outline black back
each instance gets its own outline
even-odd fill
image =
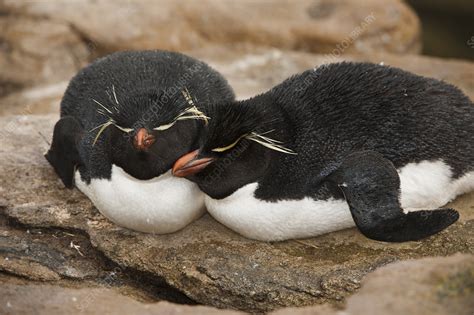
[[[208,113],[212,120],[207,129],[201,136],[202,155],[219,155],[219,159],[202,172],[189,178],[199,183],[205,192],[216,198],[225,197],[248,182],[259,181],[257,197],[268,200],[301,198],[305,196],[328,197],[338,193],[331,190],[323,180],[339,167],[343,159],[351,153],[364,150],[377,151],[399,168],[411,162],[442,160],[450,166],[455,178],[474,169],[474,105],[458,88],[441,81],[412,74],[396,68],[366,63],[348,63],[344,62],[322,66],[291,77],[264,94],[229,106],[209,106]],[[223,160],[228,159],[249,140],[242,140],[242,144],[227,152],[218,154],[209,151],[213,148],[236,141],[235,135],[247,133],[251,129],[260,132],[275,130],[266,136],[285,142],[285,146],[295,151],[297,155],[286,154],[266,149],[255,143],[248,143],[246,149],[232,158],[232,162],[225,166]],[[213,185],[210,180],[217,168],[219,172],[220,185]],[[258,150],[265,150],[265,154],[244,154]]]

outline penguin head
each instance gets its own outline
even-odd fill
[[[214,104],[206,107],[206,112],[210,118],[208,124],[200,132],[197,141],[198,148],[191,151],[184,155],[176,161],[173,167],[173,176],[184,177],[197,183],[203,191],[212,197],[222,198],[248,183],[254,182],[265,173],[273,157],[280,155],[295,154],[292,150],[283,145],[290,137],[284,125],[284,121],[279,113],[275,113],[273,108],[267,105],[269,101],[262,97],[229,104]]]
[[[168,96],[151,92],[130,96],[111,106],[111,102],[97,101],[99,108],[99,112],[103,118],[101,122],[95,129],[93,147],[106,145],[109,149],[110,158],[112,163],[122,168],[130,175],[138,179],[144,180],[156,177],[171,169],[174,162],[177,158],[196,146],[196,137],[200,130],[207,120],[206,116],[197,108],[189,97],[189,93],[178,93]]]

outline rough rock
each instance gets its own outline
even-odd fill
[[[381,314],[392,315],[406,314],[429,315],[442,315],[446,314],[471,315],[474,310],[474,255],[457,255],[448,257],[427,258],[393,263],[378,269],[366,277],[362,282],[362,288],[348,299],[343,309],[337,309],[327,304],[300,308],[284,308],[271,313],[273,315],[334,315],[341,314],[364,315],[377,315]],[[10,283],[0,286],[0,314],[31,314],[34,309],[34,314],[59,314],[79,312],[83,314],[222,314],[243,314],[233,311],[216,309],[211,307],[178,305],[167,302],[151,303],[144,303],[119,294],[110,288],[68,288],[57,286],[40,284],[15,284]]]
[[[246,239],[229,230],[206,215],[183,230],[170,235],[156,235],[137,233],[116,226],[101,216],[88,200],[76,190],[71,191],[64,189],[42,155],[48,145],[38,133],[41,129],[49,139],[56,116],[23,116],[14,129],[14,134],[3,133],[0,139],[0,186],[2,210],[9,219],[25,226],[40,228],[57,228],[82,231],[88,234],[93,245],[121,267],[139,271],[162,279],[195,301],[202,304],[251,311],[268,311],[286,306],[299,306],[326,302],[337,303],[359,288],[361,279],[376,268],[393,261],[428,256],[444,256],[459,252],[474,253],[474,193],[463,196],[451,205],[462,213],[460,221],[444,231],[426,240],[399,244],[389,244],[368,240],[354,229],[337,232],[311,239],[272,243],[259,242]],[[13,117],[2,117],[0,125],[6,125]]]
[[[430,258],[413,261],[402,262],[382,268],[367,276],[363,283],[363,287],[357,295],[348,299],[347,306],[349,313],[370,315],[374,314],[416,314],[420,315],[449,314],[469,315],[474,313],[474,255],[467,256],[457,255],[449,258]]]
[[[0,270],[12,274],[33,280],[50,281],[58,280],[62,277],[78,279],[97,278],[101,277],[101,269],[98,262],[87,259],[82,252],[86,250],[87,239],[80,236],[76,236],[71,233],[58,233],[51,235],[45,234],[41,231],[29,230],[25,233],[1,226],[0,231]],[[51,239],[55,237],[58,241]],[[60,247],[57,243],[61,243]]]
[[[144,302],[164,300],[188,304],[194,304],[194,302],[178,291],[170,287],[160,278],[121,267],[112,262],[92,246],[87,235],[76,230],[69,230],[49,228],[38,229],[16,224],[12,221],[7,219],[1,210],[0,217],[0,286],[7,284],[25,285],[33,283],[42,283],[47,282],[58,286],[78,288],[93,288],[98,287],[110,289],[116,292]],[[0,296],[0,309],[3,300]]]
[[[429,258],[393,263],[378,269],[366,277],[362,282],[362,288],[355,294],[348,298],[344,310],[339,311],[326,306],[317,306],[302,308],[283,309],[274,313],[274,315],[292,314],[297,315],[316,314],[327,315],[345,314],[358,315],[377,315],[381,314],[388,315],[410,314],[425,315],[443,315],[447,314],[470,315],[474,313],[474,255],[459,255],[443,258]]]
[[[388,51],[396,53],[415,53],[420,51],[419,35],[420,29],[418,18],[408,6],[399,0],[370,0],[362,2],[355,0],[332,1],[326,0],[300,0],[296,1],[280,0],[270,2],[249,0],[233,1],[209,0],[197,1],[175,0],[150,1],[146,0],[132,1],[89,0],[85,1],[61,1],[47,2],[4,0],[3,10],[17,14],[35,17],[41,17],[70,24],[99,51],[110,51],[124,49],[145,49],[156,48],[180,50],[202,47],[210,43],[229,44],[240,43],[319,52],[331,52],[337,45],[348,52],[361,52]]]
[[[199,306],[189,306],[174,304],[168,302],[150,303],[142,303],[125,296],[106,288],[92,288],[75,289],[49,285],[36,285],[32,284],[26,285],[7,284],[0,287],[0,313],[5,315],[42,314],[54,315],[73,314],[96,315],[110,314],[139,315],[157,314],[168,315],[188,314],[205,315],[222,314],[234,315],[243,313],[232,311],[224,311],[209,307]]]

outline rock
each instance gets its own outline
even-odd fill
[[[26,115],[37,114],[54,113],[59,112],[59,104],[61,100],[68,83],[67,81],[60,81],[62,82],[44,85],[39,85],[32,88],[25,88],[15,92],[13,92],[2,98],[0,98],[0,116],[12,114],[17,115]]]
[[[29,87],[39,83],[55,82],[68,79],[85,64],[89,56],[89,52],[86,45],[81,38],[67,22],[36,17],[26,16],[20,13],[4,12],[0,16],[0,70],[0,97],[19,90],[24,87]],[[5,10],[0,2],[0,11]]]
[[[347,311],[351,314],[361,314],[372,315],[383,314],[392,315],[400,314],[439,315],[448,314],[471,315],[474,311],[474,255],[456,255],[448,258],[430,258],[396,263],[382,268],[367,276],[363,283],[362,289],[354,296],[347,300]]]
[[[378,269],[363,280],[361,289],[349,298],[343,310],[339,310],[327,304],[300,308],[283,308],[270,314],[274,315],[334,315],[341,314],[364,315],[377,315],[381,314],[392,315],[404,314],[435,315],[453,314],[462,315],[471,315],[474,309],[474,256],[458,254],[450,257],[427,258],[393,263]],[[167,302],[145,303],[126,297],[109,288],[87,288],[75,289],[43,284],[8,284],[0,286],[0,314],[7,314],[46,314],[61,314],[75,312],[83,314],[221,314],[243,314],[235,311],[220,310],[209,307],[180,305]]]
[[[440,258],[427,258],[393,263],[378,269],[363,280],[361,289],[355,294],[347,299],[346,307],[340,312],[326,305],[300,308],[283,309],[272,314],[275,315],[293,314],[297,315],[316,314],[333,315],[339,314],[366,315],[377,315],[381,314],[390,315],[408,314],[427,315],[443,315],[447,314],[470,315],[474,313],[474,256],[458,254],[450,257]]]
[[[75,289],[49,285],[38,285],[32,284],[26,285],[8,284],[0,286],[0,294],[1,298],[0,307],[0,314],[36,314],[40,315],[44,314],[51,315],[74,314],[78,313],[86,315],[118,314],[131,315],[135,314],[137,315],[160,314],[167,315],[190,314],[202,315],[207,314],[218,314],[231,315],[244,314],[239,312],[218,310],[214,308],[201,306],[189,306],[174,304],[168,302],[150,303],[143,303],[122,295],[107,288],[91,288]]]
[[[46,85],[70,79],[78,70],[93,58],[118,50],[147,49],[190,50],[216,44],[233,49],[237,46],[254,47],[262,46],[318,52],[351,53],[369,53],[377,51],[387,51],[395,53],[417,53],[420,49],[419,36],[420,28],[418,19],[409,7],[399,0],[372,0],[361,3],[355,0],[346,0],[335,2],[328,0],[303,0],[296,2],[278,0],[270,5],[264,2],[207,0],[196,2],[181,0],[176,1],[166,0],[158,2],[143,0],[131,2],[127,0],[116,1],[104,0],[45,2],[1,0],[0,8],[0,98],[13,92],[39,84]]]
[[[376,53],[364,55],[318,54],[284,51],[276,49],[235,49],[231,50],[224,47],[209,47],[198,50],[194,50],[187,53],[208,63],[223,74],[237,93],[239,98],[246,98],[267,90],[292,75],[320,65],[333,62],[352,61],[380,63],[401,68],[420,75],[431,77],[446,81],[459,87],[467,95],[474,101],[474,63],[460,60],[449,60],[425,56],[407,55],[399,55],[384,53]]]
[[[206,0],[197,2],[182,0],[167,0],[156,2],[146,0],[130,1],[91,0],[79,2],[74,1],[52,2],[20,2],[12,0],[4,0],[4,10],[16,14],[42,18],[71,24],[81,35],[92,43],[92,47],[102,52],[126,49],[160,49],[182,50],[202,47],[210,43],[229,45],[240,43],[256,46],[266,46],[320,52],[330,52],[336,49],[348,52],[361,52],[388,51],[396,53],[416,53],[420,51],[419,35],[420,31],[419,21],[411,9],[400,0],[373,0],[361,2],[354,0],[333,1],[327,0],[306,0],[294,1],[278,0],[271,3],[250,0],[234,1]]]
[[[100,270],[96,263],[83,257],[82,249],[84,241],[84,237],[70,237],[70,243],[58,247],[58,242],[53,242],[50,235],[42,235],[41,231],[28,235],[15,233],[2,229],[0,239],[0,270],[33,280],[48,281],[58,280],[62,277],[81,279],[85,279],[90,278],[94,279],[100,277]]]
[[[411,258],[430,256],[446,256],[457,252],[474,253],[474,193],[462,197],[451,205],[462,213],[460,221],[441,233],[423,241],[398,244],[389,244],[366,239],[354,228],[311,239],[272,243],[259,242],[246,239],[225,228],[207,215],[181,231],[167,235],[156,235],[137,233],[116,226],[101,216],[88,200],[76,190],[70,191],[64,188],[42,155],[47,145],[37,131],[42,131],[48,139],[57,116],[44,116],[27,116],[19,120],[10,116],[0,118],[0,126],[7,125],[9,121],[17,121],[21,128],[13,128],[14,134],[3,134],[0,138],[0,189],[4,215],[18,223],[29,227],[73,229],[87,232],[93,245],[121,267],[146,273],[150,277],[160,278],[195,301],[202,304],[257,312],[268,311],[287,306],[300,306],[327,302],[338,303],[358,289],[362,278],[375,269],[390,262]]]
[[[0,214],[0,280],[1,286],[8,284],[17,284],[22,285],[41,282],[48,282],[58,286],[80,288],[89,288],[104,287],[141,301],[147,302],[165,300],[179,303],[194,304],[194,302],[178,291],[168,286],[161,278],[120,267],[109,260],[92,246],[87,236],[80,231],[49,228],[40,229],[22,226],[11,220],[7,220],[2,210]],[[3,301],[0,297],[0,309]]]

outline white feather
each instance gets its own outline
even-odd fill
[[[419,163],[409,163],[399,170],[399,174],[401,182],[401,204],[405,211],[424,210],[428,210],[438,208],[453,200],[458,195],[474,190],[474,170],[453,181],[451,167],[442,161],[423,161]]]
[[[78,171],[75,174],[76,185],[94,204],[101,213],[112,221],[121,226],[137,231],[162,234],[174,232],[184,227],[201,216],[204,212],[204,195],[195,184],[185,179],[172,176],[170,171],[158,177],[148,180],[139,180],[129,175],[120,167],[113,165],[111,179],[92,179],[89,185],[82,181]]]
[[[304,238],[322,234],[354,226],[354,223],[346,201],[331,199],[327,201],[317,200],[306,198],[299,200],[285,200],[277,202],[271,202],[260,200],[254,197],[254,193],[258,186],[258,183],[250,183],[239,189],[227,198],[217,200],[206,196],[205,203],[210,214],[218,221],[235,231],[248,238],[265,241],[277,241],[296,238]]]

